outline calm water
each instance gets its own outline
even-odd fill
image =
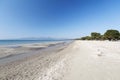
[[[0,45],[10,45],[23,44],[35,43],[39,43],[50,42],[63,41],[61,40],[0,40]]]

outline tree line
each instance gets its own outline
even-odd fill
[[[117,30],[109,29],[111,30],[107,30],[102,36],[101,33],[95,32],[91,32],[91,34],[92,35],[83,37],[76,39],[79,40],[107,40],[111,41],[114,40],[112,41],[120,40],[120,32]]]

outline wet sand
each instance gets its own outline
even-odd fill
[[[63,73],[66,73],[66,69],[64,69],[66,65],[67,66],[66,62],[68,58],[67,57],[69,56],[65,56],[68,54],[61,53],[69,44],[70,43],[60,42],[62,43],[43,44],[43,45],[39,44],[31,45],[22,45],[21,47],[13,48],[7,48],[5,47],[3,48],[7,50],[12,52],[0,56],[0,80],[45,80],[62,79],[63,77]],[[14,51],[11,51],[11,49],[14,49]],[[2,46],[1,49],[2,50],[3,50]],[[3,53],[5,51],[4,49]],[[2,52],[1,54],[3,54]],[[43,47],[44,46],[44,49]]]
[[[114,42],[106,41],[74,41],[70,43],[65,44],[67,43],[50,44],[49,46],[47,43],[47,47],[44,45],[34,44],[36,45],[24,45],[21,47],[15,48],[15,54],[11,53],[13,52],[9,53],[13,55],[9,56],[6,56],[0,55],[1,58],[3,57],[3,59],[1,59],[0,60],[7,59],[14,56],[16,57],[17,56],[17,59],[13,59],[13,61],[11,61],[5,62],[0,64],[0,80],[120,80],[120,75],[119,77],[120,71],[120,42],[118,41]],[[41,48],[37,46],[42,46],[42,48]],[[20,52],[25,52],[23,54]],[[20,57],[20,58],[18,58],[18,56]],[[10,49],[9,52],[11,49],[10,47]],[[30,55],[25,55],[28,54]],[[22,57],[21,57],[20,56],[22,55]]]

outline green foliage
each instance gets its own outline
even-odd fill
[[[119,40],[120,36],[120,34],[118,30],[107,30],[104,34],[105,38],[109,40]]]
[[[89,36],[85,36],[87,37],[82,37],[81,40],[91,40],[93,39]]]
[[[101,39],[99,40],[106,40],[105,36],[103,35],[101,35]]]
[[[108,30],[103,34],[105,35],[101,35],[101,34],[97,32],[93,32],[92,31],[91,36],[86,36],[78,39],[81,40],[111,40],[109,41],[114,40],[120,40],[120,32],[117,30]]]
[[[97,40],[101,39],[101,34],[96,32],[92,32],[91,35],[91,36],[93,40]]]

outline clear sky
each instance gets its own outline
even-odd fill
[[[18,38],[27,37],[45,37],[64,38],[75,38],[87,35],[91,34],[89,33],[95,31],[102,33],[103,33],[108,29],[115,29],[120,30],[120,0],[0,0],[0,39]]]

